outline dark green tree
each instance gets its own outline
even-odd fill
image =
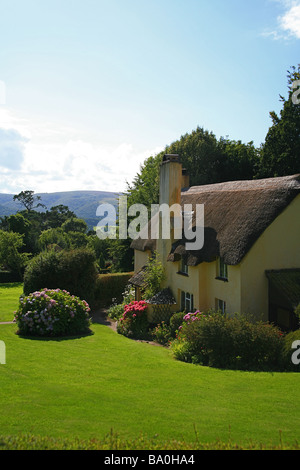
[[[163,153],[156,156],[150,156],[143,164],[140,168],[140,172],[136,174],[131,184],[127,183],[127,187],[126,194],[128,198],[128,206],[135,204],[143,204],[149,209],[151,205],[159,202],[159,170],[163,155]]]
[[[280,99],[284,104],[279,116],[273,111],[269,113],[272,120],[272,125],[269,129],[261,149],[261,158],[258,176],[263,177],[268,177],[290,175],[300,173],[300,104],[295,103],[293,98],[296,92],[292,84],[300,79],[300,63],[297,68],[293,66],[287,73],[288,91],[288,98],[286,99],[280,95]]]
[[[62,224],[67,220],[72,218],[76,218],[76,214],[72,211],[67,206],[60,204],[61,205],[54,206],[52,207],[44,213],[44,223],[45,229],[50,228],[56,228],[61,227]]]
[[[29,253],[22,253],[23,243],[23,235],[17,233],[0,230],[0,267],[1,267],[17,275],[21,278],[22,275],[29,258]]]
[[[68,232],[75,232],[86,233],[87,229],[87,225],[85,221],[83,219],[75,218],[77,217],[73,217],[69,219],[68,219],[63,223],[61,227],[63,231]]]
[[[9,231],[17,233],[23,235],[23,240],[24,244],[22,248],[23,253],[24,252],[30,252],[31,250],[31,239],[30,234],[32,226],[31,222],[20,213],[10,215],[7,220],[8,222],[8,229]]]

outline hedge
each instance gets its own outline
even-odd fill
[[[130,278],[135,274],[131,272],[129,273],[119,273],[103,274],[99,274],[96,281],[95,298],[95,302],[101,307],[109,307],[114,303],[118,303],[122,302],[123,298],[123,294],[126,287]]]
[[[24,273],[24,294],[28,295],[33,292],[38,291],[44,288],[53,289],[65,289],[73,295],[77,296],[86,301],[92,303],[94,299],[94,295],[97,276],[97,270],[95,262],[95,256],[93,252],[85,248],[70,250],[63,250],[59,252],[52,251],[40,253],[29,262]]]

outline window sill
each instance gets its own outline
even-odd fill
[[[225,278],[218,276],[214,279],[219,280],[220,280],[224,282],[228,282],[228,278]]]
[[[177,274],[187,277],[189,277],[189,274],[187,273],[183,273],[185,272],[178,271]]]

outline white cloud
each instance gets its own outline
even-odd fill
[[[78,190],[94,190],[118,192],[126,190],[126,181],[131,182],[146,158],[157,153],[163,149],[158,148],[140,151],[136,150],[132,144],[124,142],[106,145],[98,142],[90,142],[83,136],[79,136],[76,130],[69,128],[59,128],[53,124],[34,122],[25,119],[21,119],[9,111],[2,109],[0,113],[0,160],[1,160],[1,136],[10,135],[18,138],[15,144],[15,161],[11,160],[9,166],[9,156],[7,155],[5,168],[0,169],[0,192],[16,193],[26,189],[34,190],[36,192],[48,192]],[[2,158],[6,157],[2,151]]]
[[[287,32],[290,36],[293,36],[300,40],[300,2],[292,2],[285,14],[279,18],[279,22],[281,29]]]
[[[270,0],[273,2],[281,5],[284,10],[282,14],[277,17],[277,23],[276,28],[270,31],[265,31],[262,35],[266,37],[270,37],[275,40],[285,40],[295,38],[300,40],[300,0]]]

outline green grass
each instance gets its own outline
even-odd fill
[[[26,339],[16,335],[17,326],[13,324],[0,325],[0,339],[6,344],[6,364],[0,366],[0,401],[1,405],[0,426],[0,442],[12,442],[17,437],[24,443],[24,435],[30,435],[32,442],[45,442],[46,437],[57,442],[63,440],[93,440],[94,444],[112,432],[119,434],[120,442],[134,442],[141,434],[147,436],[148,442],[178,441],[203,443],[230,442],[242,445],[274,446],[292,444],[300,440],[300,408],[299,395],[300,375],[296,373],[265,373],[219,370],[176,361],[168,349],[130,340],[116,333],[106,326],[94,324],[92,328],[94,334],[86,337],[61,340]]]
[[[158,435],[160,439],[183,439],[187,441],[195,439],[195,428],[200,442],[226,441],[230,438],[235,442],[278,443],[280,431],[285,442],[295,442],[300,436],[299,373],[254,373],[216,370],[175,361],[168,349],[132,341],[101,325],[93,325],[94,336],[57,341],[46,341],[20,338],[16,334],[16,325],[0,325],[0,339],[6,343],[6,364],[0,366],[1,435],[8,436],[25,433],[56,438],[70,438],[77,437],[81,439],[101,438],[112,429],[119,433],[122,438],[133,438],[142,433],[150,437]]]
[[[9,283],[7,284],[0,284],[0,322],[5,322],[12,321],[14,317],[14,311],[17,310],[19,297],[23,291],[23,283]]]

